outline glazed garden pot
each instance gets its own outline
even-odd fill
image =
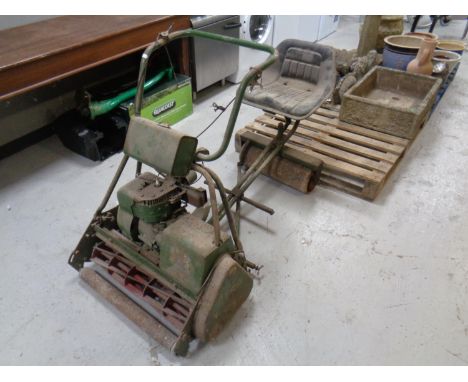
[[[438,44],[436,49],[439,50],[451,51],[456,53],[460,55],[460,57],[463,53],[465,48],[465,44],[463,41],[455,40],[439,40]]]
[[[404,34],[407,36],[411,36],[425,38],[429,38],[433,39],[438,40],[438,35],[428,32],[408,32]]]
[[[451,72],[454,68],[457,63],[461,61],[461,55],[457,53],[452,51],[439,50],[434,52],[432,59],[433,63],[435,64],[439,62],[442,62],[446,64],[448,69],[448,72]]]
[[[400,35],[392,35],[394,36],[389,36],[384,39],[385,44],[383,54],[383,66],[386,67],[405,71],[409,62],[416,58],[417,54],[422,42],[422,38],[414,36]]]

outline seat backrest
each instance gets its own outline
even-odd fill
[[[167,175],[174,176],[186,176],[190,170],[195,159],[195,155],[198,141],[197,138],[190,136],[153,121],[140,117],[132,116],[130,122],[124,146],[124,152],[131,157]]]
[[[333,48],[325,45],[294,39],[288,39],[283,41],[277,46],[278,60],[265,70],[262,74],[262,86],[256,87],[245,93],[243,102],[260,109],[296,120],[304,119],[311,115],[332,93],[335,86],[336,79],[335,56]]]
[[[303,80],[315,84],[318,82],[320,73],[320,66],[322,61],[322,57],[320,53],[305,49],[295,47],[291,47],[287,50],[281,69],[281,77],[288,77]]]

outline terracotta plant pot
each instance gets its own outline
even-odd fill
[[[432,57],[435,49],[437,45],[437,40],[428,38],[424,38],[418,52],[416,58],[411,61],[408,65],[406,69],[407,72],[418,74],[431,75],[433,70]]]

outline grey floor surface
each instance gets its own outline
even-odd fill
[[[468,364],[468,62],[466,56],[454,82],[376,201],[372,203],[334,190],[319,187],[307,196],[265,178],[259,178],[247,194],[274,208],[276,212],[272,217],[245,206],[241,233],[248,256],[264,267],[250,297],[217,340],[199,348],[185,359],[171,355],[100,299],[78,279],[78,275],[66,262],[103,195],[122,156],[117,155],[102,163],[93,163],[66,150],[54,136],[0,162],[0,364],[79,365],[145,365],[384,364]],[[192,133],[199,132],[215,115],[210,106],[213,101],[224,105],[235,95],[235,86],[213,88],[201,95],[196,104],[195,113],[176,127]],[[355,47],[358,39],[356,18],[344,18],[338,31],[323,42],[342,48]],[[234,184],[237,155],[232,144],[226,155],[211,165],[229,186]],[[220,140],[227,118],[225,114],[201,139],[203,145],[214,148]],[[242,127],[261,112],[243,105],[236,128]],[[454,23],[451,27],[437,29],[453,37],[461,36],[464,23]],[[133,178],[134,165],[123,176],[122,183]]]

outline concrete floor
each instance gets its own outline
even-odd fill
[[[248,257],[264,267],[250,297],[217,340],[200,348],[185,359],[171,355],[96,296],[67,264],[67,259],[100,201],[122,155],[117,155],[101,163],[93,163],[66,150],[55,136],[0,162],[0,292],[0,364],[77,365],[161,365],[370,364],[468,364],[468,146],[468,96],[468,63],[466,57],[451,87],[376,201],[372,203],[321,186],[309,195],[301,194],[265,178],[258,179],[247,194],[277,210],[273,217],[245,206],[241,232]],[[226,104],[235,94],[235,86],[222,88],[216,87],[201,95],[197,102],[194,115],[177,126],[191,133],[199,132],[215,116],[210,103]],[[342,20],[339,31],[324,41],[341,48],[356,47],[358,25],[354,17]],[[211,165],[230,187],[234,182],[237,155],[232,144],[224,157]],[[219,141],[227,119],[226,115],[200,139],[203,145],[214,148]],[[243,105],[236,129],[241,127],[261,112]],[[450,28],[440,29],[456,37],[461,35],[465,24],[455,24]],[[134,166],[128,166],[121,183],[132,179]]]

